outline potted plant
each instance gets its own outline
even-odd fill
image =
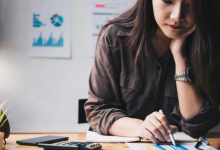
[[[3,112],[2,110],[4,106],[7,101],[6,99],[0,106],[0,128],[2,128],[4,124],[8,119],[11,115],[9,117],[5,117],[5,113],[7,112],[8,108]],[[4,137],[4,132],[0,132],[0,149],[2,149]]]

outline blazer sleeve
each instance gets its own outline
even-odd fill
[[[120,81],[120,73],[117,69],[115,63],[112,50],[112,45],[116,44],[117,37],[113,35],[114,31],[113,32],[111,27],[106,29],[106,30],[101,37],[97,44],[97,48],[95,53],[94,62],[89,79],[89,93],[88,91],[89,96],[88,100],[84,106],[85,111],[87,120],[92,128],[94,130],[100,134],[108,135],[109,133],[108,131],[110,126],[117,120],[123,117],[127,117],[128,116],[125,110],[121,97],[119,79]]]

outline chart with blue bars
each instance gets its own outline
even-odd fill
[[[171,145],[169,146],[175,150],[189,150],[181,145],[179,145],[173,146],[175,145]]]
[[[36,41],[34,37],[33,42],[33,47],[63,47],[64,45],[64,41],[62,32],[60,38],[57,40],[53,38],[53,36],[52,32],[49,38],[50,39],[45,40],[47,39],[43,39],[42,34],[42,32],[37,40]]]
[[[159,145],[147,145],[145,146],[146,150],[166,150],[168,149]],[[189,150],[181,145],[179,145],[173,146],[175,145],[168,145],[174,150]]]
[[[46,24],[44,24],[37,18],[40,17],[40,14],[33,14],[33,27],[38,27],[38,28],[42,26],[46,26]]]

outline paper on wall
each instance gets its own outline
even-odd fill
[[[29,45],[29,56],[32,57],[36,57],[59,58],[71,58],[70,40],[71,22],[71,0],[31,0],[31,7],[29,17],[30,15],[30,35],[29,40],[30,38]]]
[[[126,11],[127,7],[127,0],[87,0],[87,25],[86,40],[86,44],[87,56],[89,57],[93,57],[95,52],[96,44],[98,35],[100,30],[107,22],[107,21],[112,19],[116,17],[122,13]]]

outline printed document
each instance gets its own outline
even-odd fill
[[[192,142],[194,143],[184,143],[178,144],[178,142],[176,146],[175,146],[171,144],[162,144],[158,145],[152,144],[140,144],[130,143],[126,143],[129,147],[132,150],[199,150],[195,148],[195,146],[196,142]],[[218,150],[210,146],[206,145],[207,146],[202,145],[202,146],[198,148],[201,150]]]
[[[86,37],[87,55],[88,57],[92,57],[94,56],[96,47],[97,39],[100,29],[106,24],[108,20],[111,20],[118,16],[122,13],[126,11],[127,7],[127,0],[87,0],[87,28]]]

